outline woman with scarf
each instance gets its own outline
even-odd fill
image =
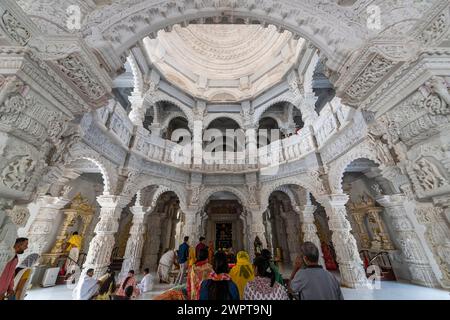
[[[139,291],[137,288],[137,281],[135,277],[135,273],[134,270],[130,270],[126,278],[124,279],[116,293],[116,295],[122,297],[126,297],[126,293],[125,291],[129,286],[133,287],[133,297],[135,297],[139,295]]]
[[[255,272],[255,276],[254,280],[248,282],[245,288],[244,293],[244,300],[290,300],[286,289],[280,284],[276,280],[276,274],[271,265],[270,260],[267,259],[262,255],[259,256],[254,259]]]
[[[230,272],[230,276],[233,281],[237,286],[239,290],[240,298],[243,299],[244,295],[244,290],[247,283],[248,282],[254,279],[254,271],[253,266],[250,261],[250,258],[247,252],[243,251],[239,251],[237,255],[237,261],[236,266],[232,268]]]
[[[199,300],[200,294],[200,288],[202,281],[208,279],[209,275],[213,272],[213,268],[208,261],[208,248],[199,249],[198,260],[188,271],[187,284],[187,290],[188,300]]]
[[[210,274],[209,278],[201,283],[200,294],[200,300],[218,300],[222,301],[233,300],[240,300],[239,291],[235,283],[231,279],[230,275],[228,274],[229,270],[227,261],[227,257],[224,252],[219,251],[215,254],[214,259],[214,272]]]

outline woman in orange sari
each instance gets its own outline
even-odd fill
[[[212,266],[208,262],[208,250],[205,248],[199,251],[198,260],[188,271],[187,284],[187,290],[188,300],[199,300],[201,284],[203,280],[208,279],[208,277],[213,270]]]

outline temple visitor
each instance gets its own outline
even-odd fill
[[[231,279],[230,275],[228,273],[229,271],[226,254],[220,251],[215,254],[214,259],[214,272],[211,273],[208,279],[202,282],[200,292],[200,300],[218,300],[222,301],[233,300],[240,300],[239,291],[235,283]]]
[[[254,261],[255,271],[255,276],[254,280],[248,282],[245,288],[244,293],[244,300],[290,300],[286,289],[280,284],[276,281],[276,277],[275,272],[270,266],[270,260],[261,255],[256,257]]]
[[[177,256],[175,250],[171,250],[167,249],[160,259],[159,262],[157,270],[157,274],[159,278],[160,283],[169,283],[170,281],[170,272],[171,272],[174,265],[178,267]]]
[[[247,252],[243,251],[239,251],[237,255],[237,262],[235,266],[231,269],[230,274],[232,280],[237,286],[239,290],[240,298],[243,299],[244,295],[244,289],[248,282],[254,279],[254,270],[253,266],[250,261],[250,258]]]
[[[111,300],[113,295],[116,290],[115,273],[115,272],[109,269],[108,269],[107,273],[101,278],[99,280],[101,284],[97,295],[95,300]]]
[[[81,276],[77,285],[73,292],[73,300],[90,300],[95,297],[98,292],[99,286],[101,282],[93,277],[94,273],[94,269],[91,268],[87,270],[85,274]]]
[[[144,269],[144,276],[140,283],[137,286],[141,294],[151,291],[153,288],[153,277],[150,273],[150,269],[149,268],[145,268],[147,269]]]
[[[64,266],[65,273],[70,274],[74,271],[73,269],[77,264],[79,256],[82,243],[82,237],[77,233],[79,232],[73,232],[72,236],[68,239],[67,243],[66,252],[68,256],[68,258]]]
[[[14,299],[15,292],[14,291],[14,282],[16,267],[18,263],[18,255],[23,254],[28,247],[28,238],[18,238],[15,242],[13,249],[14,249],[14,256],[6,265],[0,277],[0,300],[9,299],[9,300]]]
[[[284,286],[284,281],[282,276],[278,268],[273,261],[272,257],[272,253],[267,249],[263,249],[261,252],[261,256],[262,256],[267,260],[268,260],[270,264],[270,268],[275,271],[275,276],[276,282],[277,282]]]
[[[206,244],[204,243],[206,239],[206,238],[202,236],[202,237],[199,238],[199,242],[196,247],[195,249],[197,260],[198,258],[198,256],[201,249],[207,248]]]
[[[200,287],[203,280],[207,280],[209,275],[213,272],[213,267],[209,264],[208,259],[208,250],[206,246],[200,250],[197,257],[198,261],[188,270],[187,285],[187,296],[189,300],[199,300],[200,292]]]
[[[124,291],[124,295],[122,296],[120,296],[116,295],[112,297],[112,300],[132,300],[133,296],[134,290],[132,286],[127,286]]]
[[[135,272],[134,270],[130,270],[127,276],[122,282],[119,288],[116,293],[117,297],[118,296],[126,297],[125,290],[126,288],[130,286],[133,288],[133,295],[136,296],[140,293],[139,292],[137,288],[137,281],[135,277]]]
[[[319,265],[319,250],[312,242],[305,242],[301,247],[301,256],[297,258],[292,275],[291,276],[290,287],[293,292],[298,294],[300,300],[343,300],[343,297],[339,282],[329,271],[323,269],[323,267]]]
[[[184,242],[179,246],[178,255],[178,262],[180,266],[180,271],[176,281],[177,284],[182,284],[184,281],[184,276],[187,270],[188,265],[189,251],[189,244],[188,246],[189,237],[187,236],[185,237],[184,238]]]

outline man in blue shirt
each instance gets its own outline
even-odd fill
[[[189,254],[189,244],[188,246],[189,237],[187,236],[185,237],[184,238],[184,242],[179,246],[178,255],[178,260],[180,267],[180,272],[177,278],[176,283],[176,284],[181,285],[184,281],[184,276],[187,270]]]

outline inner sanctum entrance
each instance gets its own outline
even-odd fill
[[[246,246],[244,242],[244,230],[243,208],[239,201],[233,194],[225,192],[220,192],[210,197],[205,206],[204,212],[203,231],[208,243],[212,242],[216,249],[231,249],[235,252],[246,249]]]
[[[222,248],[226,249],[234,247],[233,246],[233,224],[231,223],[216,223],[216,248]]]

